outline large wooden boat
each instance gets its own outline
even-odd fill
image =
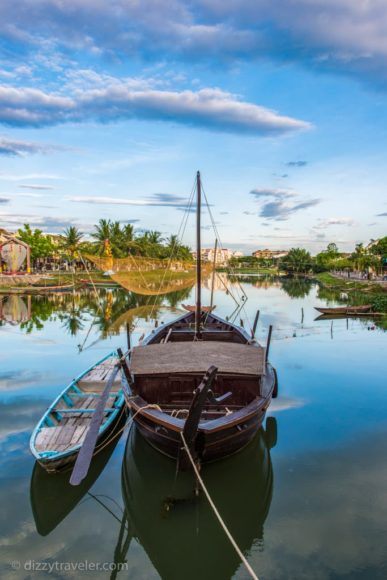
[[[153,331],[142,344],[131,351],[127,372],[130,389],[126,394],[127,403],[139,431],[152,446],[169,457],[177,459],[182,466],[187,462],[187,457],[182,451],[183,437],[196,461],[207,462],[230,455],[240,450],[250,442],[261,426],[272,397],[277,395],[277,379],[275,370],[268,361],[268,348],[263,348],[244,330],[201,308],[200,212],[201,206],[201,190],[200,175],[198,171],[197,178],[197,267],[196,308],[194,313],[187,313],[176,320]]]
[[[31,452],[42,467],[50,473],[61,471],[73,465],[85,438],[93,415],[113,369],[119,360],[116,352],[112,352],[73,380],[60,394],[48,408],[32,433],[30,443]],[[117,375],[114,380],[103,414],[103,418],[99,431],[95,453],[117,433],[121,420],[125,420],[127,414],[121,381],[121,377]]]
[[[329,315],[347,315],[366,314],[372,311],[372,305],[363,305],[361,306],[350,306],[338,307],[328,308],[316,307],[314,308],[322,314]]]

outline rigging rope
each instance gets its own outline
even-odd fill
[[[184,447],[192,466],[198,481],[213,511],[221,526],[233,547],[237,553],[249,574],[253,580],[259,580],[257,576],[242,552],[231,534],[222,518],[213,501],[200,475],[186,442],[183,432],[180,432],[181,437]]]

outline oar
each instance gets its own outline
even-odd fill
[[[89,428],[82,446],[80,450],[71,475],[70,484],[75,486],[80,484],[82,480],[86,477],[92,459],[98,436],[100,427],[104,416],[105,408],[114,380],[119,370],[120,366],[118,362],[115,366],[110,376],[106,386],[102,394],[91,420]]]

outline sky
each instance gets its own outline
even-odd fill
[[[101,217],[133,224],[138,232],[148,229],[158,230],[165,236],[178,232],[198,169],[201,173],[203,184],[223,246],[249,253],[258,248],[285,249],[302,246],[315,253],[334,240],[343,252],[387,234],[387,5],[385,0],[227,0],[168,0],[2,0],[0,4],[0,226],[13,231],[26,223],[50,233],[59,233],[72,224],[88,235]],[[194,244],[194,221],[192,215],[185,230],[184,243]],[[205,215],[204,245],[212,246],[215,236]]]

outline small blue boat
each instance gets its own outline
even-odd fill
[[[52,473],[65,470],[74,464],[87,433],[93,415],[111,374],[119,359],[117,352],[113,351],[73,380],[55,400],[46,411],[31,435],[30,446],[31,452],[42,467],[48,472]],[[115,378],[104,411],[103,420],[100,427],[94,454],[103,448],[107,442],[119,434],[120,428],[126,421],[127,413],[121,379],[120,371]]]

